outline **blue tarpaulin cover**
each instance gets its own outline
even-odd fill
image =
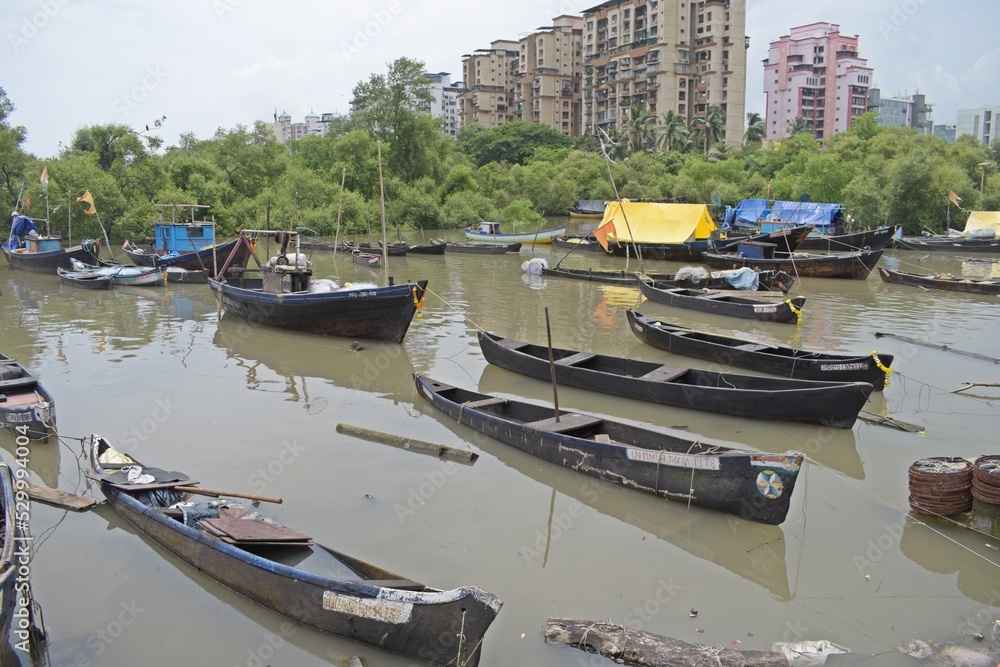
[[[37,229],[33,223],[27,216],[21,215],[14,217],[9,239],[2,247],[12,250],[25,247],[21,239],[27,236],[32,232],[37,233]]]
[[[725,221],[724,230],[736,226],[743,226],[756,225],[760,221],[768,218],[770,214],[767,200],[759,199],[746,199],[739,202],[736,207],[728,210]]]

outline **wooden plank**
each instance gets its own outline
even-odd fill
[[[603,419],[575,413],[567,413],[559,416],[559,421],[557,422],[554,417],[537,421],[524,423],[524,426],[538,430],[556,433],[564,433],[568,431],[580,429],[598,425],[602,423]]]
[[[641,376],[638,376],[638,379],[657,382],[667,383],[689,372],[690,368],[663,365]]]
[[[479,409],[496,405],[501,405],[509,403],[508,399],[506,399],[491,397],[492,398],[483,399],[475,401],[471,401],[464,404],[473,408]]]
[[[510,339],[503,338],[495,341],[498,346],[506,348],[512,350],[518,350],[528,346],[527,342],[518,341]]]
[[[753,343],[745,343],[737,346],[733,346],[733,349],[746,351],[751,352],[755,352],[767,349],[769,349],[769,346]]]
[[[545,642],[564,644],[591,653],[596,653],[623,664],[645,667],[788,667],[788,661],[782,653],[773,651],[746,651],[703,645],[653,634],[619,625],[587,620],[549,618],[546,624]]]
[[[699,298],[710,300],[714,300],[728,298],[734,295],[721,291],[709,293],[699,295]]]
[[[5,380],[0,380],[0,390],[5,389],[27,387],[36,385],[38,381],[35,377],[24,377]]]
[[[861,411],[858,416],[860,420],[866,423],[888,427],[907,432],[920,433],[925,432],[925,427],[908,423],[889,417],[879,415],[865,411]]]
[[[574,354],[555,360],[555,364],[563,366],[569,366],[587,361],[594,358],[596,355],[592,353],[584,352],[578,352]]]
[[[29,498],[37,501],[63,509],[75,511],[83,511],[99,503],[96,499],[89,497],[75,495],[47,487],[28,484],[26,492]]]
[[[285,542],[289,541],[302,542],[312,540],[309,536],[304,535],[282,526],[256,519],[236,519],[208,518],[197,523],[210,527],[212,532],[219,531],[237,541],[252,542]]]
[[[471,451],[422,441],[345,424],[340,423],[336,428],[337,432],[370,441],[376,442],[398,448],[453,461],[467,465],[472,465],[478,460],[479,455]],[[502,402],[505,399],[491,399]]]

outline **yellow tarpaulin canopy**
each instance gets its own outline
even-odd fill
[[[624,201],[612,201],[607,204],[601,226],[610,221],[614,221],[614,231],[607,234],[609,238],[619,242],[656,243],[660,244],[679,243],[710,238],[712,232],[718,229],[705,204],[634,202]]]
[[[1000,211],[972,211],[965,226],[965,233],[976,229],[991,228],[995,230],[996,236],[1000,237]]]

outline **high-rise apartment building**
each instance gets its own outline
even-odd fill
[[[323,136],[326,132],[329,121],[334,114],[325,114],[321,116],[311,112],[304,118],[304,122],[293,122],[291,115],[284,111],[279,116],[275,111],[274,122],[268,125],[277,141],[284,143],[294,140],[302,139],[307,136]]]
[[[933,134],[934,127],[932,115],[932,106],[926,103],[926,99],[923,94],[917,93],[910,95],[897,94],[890,97],[882,97],[881,90],[875,86],[868,89],[868,110],[875,112],[878,125],[885,127],[912,127],[924,134]]]
[[[596,134],[598,128],[624,127],[633,104],[646,105],[658,122],[670,110],[688,122],[704,114],[710,105],[718,105],[725,113],[724,142],[734,145],[741,144],[744,124],[747,38],[745,34],[746,0],[611,0],[583,11],[583,133]]]
[[[764,91],[767,96],[765,119],[768,139],[779,139],[789,135],[789,126],[798,118],[804,119],[808,129],[818,139],[825,139],[849,127],[854,118],[866,113],[873,70],[864,58],[859,57],[858,37],[841,35],[839,25],[830,23],[814,23],[793,28],[790,33],[771,43],[768,57],[764,62]]]
[[[519,78],[520,62],[519,43],[507,40],[495,40],[488,49],[480,49],[469,55],[463,56],[463,69],[465,89],[459,97],[459,110],[462,126],[477,123],[489,128],[496,127],[510,120],[515,120],[514,103],[514,83]]]
[[[514,84],[515,116],[517,120],[542,123],[571,136],[579,136],[581,129],[581,96],[582,30],[583,18],[574,16],[564,15],[554,18],[552,26],[540,28],[518,42],[519,58],[518,77]]]
[[[451,83],[450,73],[445,72],[427,73],[432,100],[423,106],[422,110],[434,117],[443,119],[443,132],[446,136],[455,137],[460,126],[459,97],[463,90],[463,82]]]
[[[956,127],[956,136],[960,137],[967,134],[974,136],[982,143],[989,144],[995,141],[1000,141],[1000,106],[993,105],[970,109],[963,109],[958,111]]]

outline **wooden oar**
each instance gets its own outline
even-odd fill
[[[214,497],[229,496],[227,497],[241,498],[264,502],[279,504],[283,503],[283,499],[251,494],[235,492],[215,490],[192,486],[176,486],[172,489],[178,491]]]

